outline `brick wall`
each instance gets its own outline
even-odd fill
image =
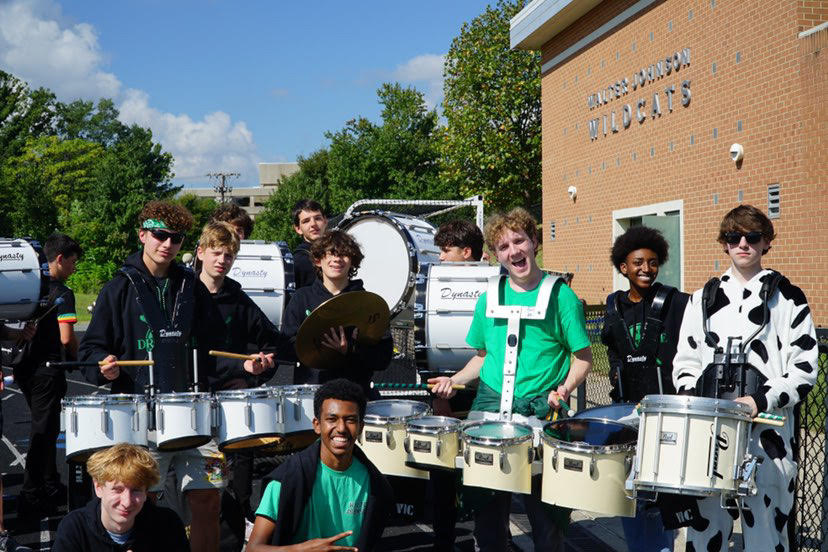
[[[805,15],[818,15],[825,2],[743,0],[736,2],[701,0],[664,0],[639,14],[542,75],[543,129],[543,196],[544,262],[547,268],[575,272],[573,288],[590,303],[601,303],[615,285],[608,255],[613,237],[613,211],[678,200],[683,200],[683,288],[690,292],[727,268],[729,260],[715,240],[722,215],[742,201],[767,210],[767,186],[781,185],[781,216],[774,221],[778,236],[763,265],[781,270],[808,294],[817,323],[828,326],[828,226],[825,222],[828,194],[825,102],[826,64],[825,38],[798,39]],[[683,48],[690,48],[690,64],[633,90],[630,81],[627,93],[590,109],[586,98]],[[605,1],[543,47],[543,64],[633,4],[634,0]],[[734,141],[743,144],[746,156],[740,165],[732,163],[727,152]],[[688,106],[681,106],[681,84],[689,79],[692,98]],[[623,105],[631,104],[633,117],[628,129],[621,124]],[[588,120],[600,119],[598,139],[590,139]],[[636,121],[637,100],[645,99],[643,124]],[[662,114],[652,117],[653,93],[658,93]],[[665,87],[674,86],[672,113],[668,109]],[[575,185],[578,191],[574,202],[567,197],[567,187]],[[549,222],[556,222],[556,240],[549,240]],[[619,130],[613,133],[610,127],[613,110]],[[605,115],[608,127],[606,137],[602,128]]]
[[[828,0],[799,0],[797,10],[797,22],[799,31],[805,31],[828,21]]]

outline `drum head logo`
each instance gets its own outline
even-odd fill
[[[24,255],[20,252],[15,252],[13,253],[6,253],[0,254],[0,262],[5,261],[24,261]]]
[[[470,290],[456,291],[449,287],[441,288],[441,299],[450,300],[477,300],[483,292],[485,290]]]
[[[729,440],[728,436],[726,432],[722,431],[716,438],[717,444],[718,449],[723,450],[727,450],[729,447]]]

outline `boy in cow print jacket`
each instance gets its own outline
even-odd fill
[[[748,452],[763,459],[756,475],[757,495],[745,498],[742,523],[745,550],[784,552],[789,550],[788,523],[793,504],[793,492],[797,469],[795,442],[794,407],[804,400],[816,381],[818,352],[814,326],[805,294],[783,277],[779,281],[777,291],[768,298],[769,316],[767,324],[745,347],[747,363],[761,373],[760,384],[734,400],[749,405],[754,415],[764,410],[787,417],[784,427],[754,424]],[[720,278],[720,284],[708,309],[708,338],[703,329],[702,290],[695,292],[685,312],[673,367],[673,379],[679,394],[695,390],[706,367],[712,363],[716,346],[726,347],[728,337],[737,336],[746,341],[764,322],[764,305],[759,293],[766,279],[773,277],[773,271],[762,268],[761,261],[775,236],[772,222],[755,207],[740,204],[722,219],[718,240],[731,260],[731,266]],[[727,551],[735,514],[721,508],[719,495],[699,500],[700,519],[688,529],[687,551]]]

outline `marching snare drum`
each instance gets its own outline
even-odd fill
[[[662,492],[700,496],[745,494],[754,491],[755,459],[751,460],[747,454],[751,423],[750,408],[746,405],[728,400],[672,395],[646,395],[641,402],[641,417],[634,471],[633,486],[636,491]]]
[[[240,283],[243,290],[257,305],[277,328],[281,328],[284,310],[288,300],[295,288],[293,258],[285,242],[268,242],[257,240],[242,240],[239,251],[228,276]]]
[[[172,451],[196,448],[210,442],[212,426],[211,422],[212,400],[210,393],[191,393],[174,393],[156,394],[155,399],[156,423],[155,442],[159,451]]]
[[[571,418],[546,424],[541,434],[543,462],[542,469],[542,501],[551,504],[613,516],[635,517],[636,502],[625,491],[625,483],[634,459],[637,431],[628,425],[604,419]]]
[[[283,425],[280,412],[281,390],[276,387],[262,387],[258,388],[217,391],[214,396],[217,415],[215,424],[217,440],[221,451],[257,448],[265,446],[281,440]]]
[[[530,426],[518,423],[499,421],[485,421],[465,424],[462,431],[463,451],[463,485],[527,494],[531,494],[531,466],[534,459],[533,431]]]
[[[414,304],[415,343],[416,359],[421,369],[455,372],[463,368],[476,351],[467,345],[465,341],[473,316],[477,300],[486,291],[489,276],[500,274],[500,267],[481,262],[424,264],[418,274]]]
[[[338,227],[352,236],[359,244],[364,256],[356,276],[363,280],[365,289],[378,294],[388,303],[392,318],[410,306],[418,272],[422,263],[439,261],[439,250],[434,244],[435,228],[426,221],[409,216],[381,211],[365,211],[343,220]]]
[[[48,265],[38,242],[21,239],[0,238],[0,320],[24,320],[32,317],[39,304],[41,299],[48,295],[49,272]]]
[[[95,451],[123,442],[147,447],[148,408],[146,399],[143,395],[133,394],[115,394],[111,395],[88,395],[67,397],[61,401],[64,420],[67,460],[84,461]]]
[[[305,446],[316,439],[313,429],[314,409],[314,395],[321,386],[314,384],[306,384],[302,385],[289,385],[281,387],[280,408],[281,412],[280,417],[283,424],[282,431],[288,442],[294,443],[298,447]],[[303,437],[309,437],[309,441]]]
[[[424,416],[409,420],[406,424],[405,448],[407,452],[407,464],[414,466],[440,467],[452,470],[456,469],[456,460],[459,450],[461,421],[455,418],[440,416]]]
[[[429,472],[406,466],[407,454],[405,449],[406,435],[406,425],[409,421],[430,414],[430,408],[423,402],[407,400],[377,400],[368,402],[366,410],[364,428],[359,442],[366,455],[382,474],[428,479]]]

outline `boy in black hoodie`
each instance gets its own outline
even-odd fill
[[[60,522],[52,550],[56,552],[101,552],[130,551],[134,552],[171,551],[181,552],[190,550],[183,524],[173,511],[155,505],[147,499],[147,489],[159,482],[158,465],[150,453],[138,446],[121,443],[92,455],[87,462],[87,470],[92,478],[97,496],[84,507],[72,511]]]
[[[327,219],[320,204],[312,199],[302,199],[297,201],[292,210],[293,228],[303,241],[293,251],[295,287],[296,290],[312,284],[318,279],[317,272],[312,261],[310,251],[311,244],[325,232],[327,227]]]
[[[351,280],[356,273],[363,258],[360,248],[351,236],[339,230],[330,232],[315,240],[311,246],[311,259],[320,276],[309,286],[299,289],[288,304],[283,325],[283,332],[295,344],[296,334],[303,321],[321,304],[339,293],[364,290],[362,280]],[[294,384],[310,384],[323,383],[335,378],[344,377],[361,385],[366,395],[371,397],[374,390],[369,387],[374,371],[387,369],[393,355],[393,342],[389,331],[374,345],[356,343],[356,329],[349,336],[343,327],[330,329],[322,341],[323,345],[339,352],[342,356],[342,361],[336,369],[321,369],[301,364],[294,370]]]
[[[215,339],[224,335],[224,326],[205,286],[192,271],[173,261],[182,246],[184,234],[193,224],[192,215],[180,205],[161,201],[152,201],[145,205],[139,216],[139,239],[143,246],[141,251],[130,256],[115,277],[103,287],[98,297],[92,319],[80,347],[79,356],[82,361],[104,361],[104,365],[91,367],[85,376],[98,385],[111,382],[112,393],[142,394],[149,383],[149,370],[144,367],[119,367],[117,359],[147,359],[150,351],[156,363],[153,369],[155,389],[159,393],[188,392],[192,381],[190,346],[197,347],[199,352],[199,383],[215,380],[215,362],[206,354],[209,349],[220,349]],[[223,456],[212,441],[198,449],[170,452],[152,451],[164,475],[172,464],[192,514],[191,537],[193,549],[218,552],[220,498],[218,490],[226,486]],[[149,490],[160,491],[161,486]]]

